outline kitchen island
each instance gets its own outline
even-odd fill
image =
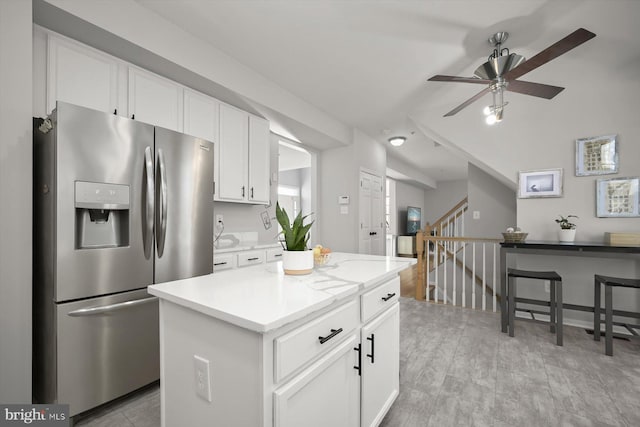
[[[398,394],[399,364],[399,273],[416,262],[412,259],[341,253],[334,253],[326,265],[316,267],[312,274],[304,276],[285,276],[280,262],[266,264],[149,286],[149,293],[160,297],[161,399],[163,425],[280,427],[317,426],[370,426],[379,424]]]

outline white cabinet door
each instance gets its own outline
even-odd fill
[[[357,363],[357,357],[354,348],[357,342],[357,336],[353,335],[299,375],[274,392],[274,427],[327,427],[331,426],[354,427],[358,425],[359,419],[359,377],[357,371],[354,367]]]
[[[219,180],[216,184],[216,195],[215,200],[226,201],[246,201],[248,197],[247,167],[248,163],[248,113],[225,104],[221,104],[219,108],[219,138],[215,163],[219,172]]]
[[[48,40],[47,71],[47,115],[55,108],[55,103],[59,100],[101,111],[114,113],[118,103],[117,97],[118,91],[117,81],[118,73],[118,62],[112,57],[80,44],[50,35]]]
[[[270,154],[269,125],[268,121],[249,114],[249,201],[260,203],[268,204],[270,199]]]
[[[219,103],[216,99],[186,88],[184,90],[184,133],[201,138],[215,143],[218,138],[218,113]]]
[[[129,67],[129,88],[128,99],[129,117],[140,121],[180,132],[183,132],[183,87],[172,81],[135,67]]]
[[[361,415],[361,427],[377,426],[397,397],[399,392],[399,305],[396,301],[393,307],[383,313],[364,326],[361,331],[362,359],[362,371],[361,382],[362,386]]]

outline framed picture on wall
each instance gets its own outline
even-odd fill
[[[547,169],[544,170],[520,171],[518,177],[518,198],[531,198],[558,197],[562,197],[563,175],[563,169]]]
[[[576,176],[613,174],[618,172],[618,152],[617,135],[609,135],[604,136],[576,139]]]
[[[597,201],[597,217],[640,217],[640,205],[639,196],[640,178],[635,177],[632,178],[598,179],[596,183]]]

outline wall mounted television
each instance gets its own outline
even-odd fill
[[[406,229],[408,235],[415,235],[421,226],[421,208],[417,207],[408,206],[407,209],[407,231]]]

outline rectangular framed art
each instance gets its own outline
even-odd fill
[[[548,169],[546,170],[520,171],[518,177],[518,198],[531,198],[554,197],[561,197],[563,182],[562,169]]]
[[[618,152],[617,135],[609,135],[605,136],[576,139],[576,176],[613,174],[618,172]]]
[[[640,183],[640,178],[636,177],[632,178],[598,179],[596,183],[597,201],[596,205],[597,217],[640,217],[639,189]]]

